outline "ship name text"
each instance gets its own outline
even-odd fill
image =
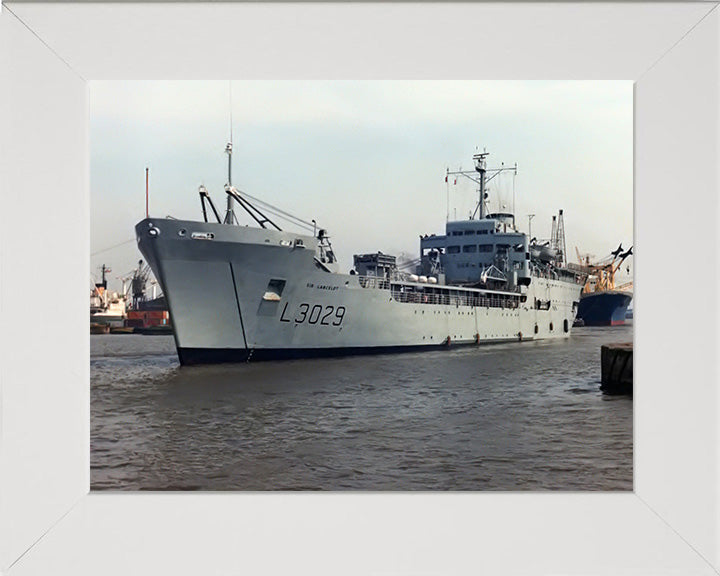
[[[308,288],[314,288],[318,290],[336,291],[339,287],[338,286],[322,285],[314,285],[314,283],[307,283],[306,286]]]

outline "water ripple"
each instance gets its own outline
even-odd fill
[[[100,335],[91,337],[91,478],[93,490],[632,490],[632,398],[603,395],[599,389],[599,360],[601,343],[632,340],[632,326],[578,329],[568,341],[507,344],[414,354],[179,368],[171,336]]]

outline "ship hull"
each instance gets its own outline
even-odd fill
[[[583,294],[581,297],[577,316],[582,319],[585,326],[612,326],[625,324],[626,315],[628,307],[632,299],[632,294],[620,291],[607,291],[603,292],[594,292]]]
[[[491,300],[453,287],[432,287],[447,295],[410,300],[407,290],[414,290],[410,283],[371,282],[357,275],[330,273],[315,262],[315,238],[286,232],[188,221],[150,219],[137,224],[138,245],[163,289],[170,312],[180,364],[214,363],[427,350],[463,345],[569,337],[581,290],[578,284],[550,278],[535,278],[522,295],[506,293]],[[551,302],[547,309],[537,309],[535,301]]]
[[[90,314],[90,323],[99,324],[104,324],[119,327],[123,326],[125,315],[117,313],[107,313],[99,312],[101,313]]]
[[[230,363],[317,358],[341,357],[363,355],[396,354],[442,350],[458,346],[474,346],[488,343],[470,341],[459,343],[447,343],[432,345],[378,346],[354,347],[293,348],[269,348],[239,349],[207,348],[178,348],[178,355],[181,365]],[[512,341],[518,341],[518,337],[507,340],[494,340],[493,343]]]

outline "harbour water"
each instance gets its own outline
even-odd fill
[[[569,340],[498,344],[421,353],[180,368],[171,336],[91,335],[91,485],[93,490],[561,490],[633,490],[632,398],[606,395],[600,391],[600,345],[632,340],[632,323],[622,327],[577,327]]]

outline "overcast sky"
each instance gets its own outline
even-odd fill
[[[445,182],[445,170],[472,169],[472,154],[486,148],[489,167],[517,164],[519,174],[496,179],[490,189],[491,200],[511,211],[514,185],[516,221],[524,232],[533,213],[532,236],[550,237],[551,216],[564,208],[567,245],[571,261],[575,261],[575,247],[601,258],[621,243],[627,249],[633,243],[632,158],[632,82],[363,81],[233,81],[201,82],[91,82],[90,86],[91,222],[91,273],[97,279],[100,264],[111,265],[110,288],[120,289],[119,277],[135,268],[140,256],[134,241],[106,250],[134,238],[134,225],[145,216],[145,167],[150,169],[150,216],[202,220],[197,188],[204,183],[218,207],[225,206],[223,186],[227,179],[227,157],[223,150],[230,136],[231,107],[234,149],[232,178],[234,186],[308,221],[314,219],[329,232],[343,271],[351,269],[353,253],[376,252],[418,255],[420,234],[444,233],[449,194],[450,218],[464,219],[478,197],[471,181]]]

